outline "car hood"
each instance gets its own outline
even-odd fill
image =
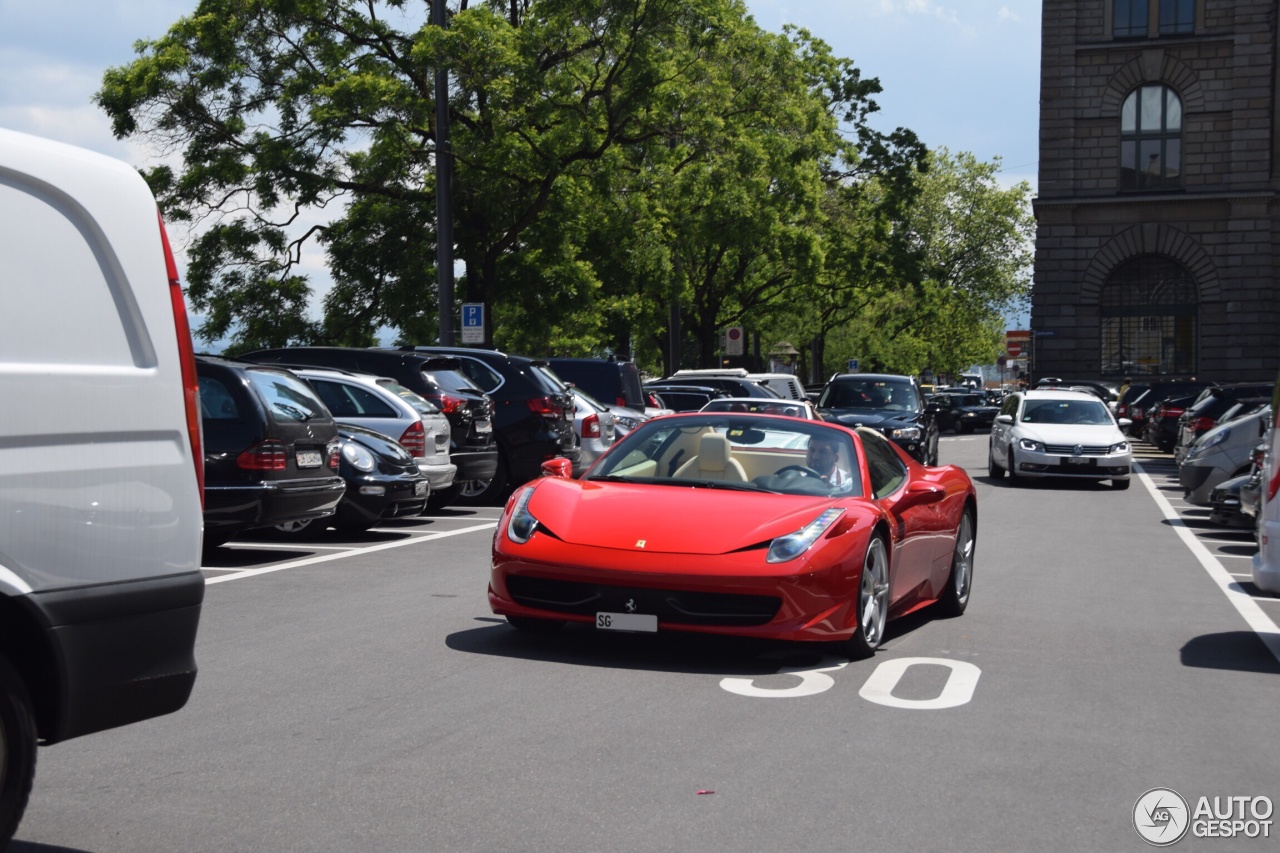
[[[830,409],[822,412],[826,420],[835,422],[849,427],[853,427],[858,425],[880,429],[885,427],[903,424],[913,424],[917,422],[918,415],[910,412],[843,409]]]
[[[689,486],[608,483],[546,477],[535,483],[536,490],[527,507],[544,529],[557,538],[572,544],[635,551],[638,547],[649,553],[722,554],[761,544],[799,529],[834,504],[847,504],[847,500],[765,494]]]
[[[1112,445],[1127,440],[1116,426],[1110,424],[1096,425],[1072,424],[1030,424],[1022,423],[1017,426],[1016,434],[1018,438],[1027,438],[1054,445]]]

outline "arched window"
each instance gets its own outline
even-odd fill
[[[1167,374],[1195,374],[1197,370],[1197,345],[1198,293],[1194,278],[1182,265],[1164,256],[1144,255],[1123,263],[1111,273],[1100,294],[1101,371],[1107,375]]]
[[[1121,107],[1121,142],[1119,187],[1121,191],[1145,191],[1181,188],[1182,101],[1173,89],[1159,84],[1146,84],[1136,89],[1127,96]]]

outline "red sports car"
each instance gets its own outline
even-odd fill
[[[645,422],[611,448],[581,479],[571,479],[564,459],[544,463],[545,476],[518,489],[509,499],[494,539],[489,599],[492,609],[521,630],[554,630],[571,621],[591,624],[601,630],[651,632],[670,630],[840,643],[850,657],[867,657],[882,642],[886,621],[937,602],[943,614],[961,615],[970,597],[977,524],[976,492],[968,475],[957,466],[923,467],[875,430],[767,415],[701,412],[666,416]]]

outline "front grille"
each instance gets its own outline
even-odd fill
[[[766,624],[775,617],[781,605],[781,599],[774,596],[666,590],[558,580],[520,575],[508,577],[506,583],[514,601],[524,606],[569,614],[592,615],[598,612],[634,612],[657,615],[660,622],[679,624],[717,626],[750,626]]]
[[[1077,455],[1076,450],[1076,445],[1046,445],[1045,452],[1049,454],[1063,455],[1068,456]],[[1078,455],[1095,456],[1099,456],[1106,455],[1109,450],[1109,446],[1084,446]]]

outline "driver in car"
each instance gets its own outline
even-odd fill
[[[852,489],[852,478],[850,472],[838,465],[839,455],[839,441],[826,437],[816,436],[810,439],[806,452],[806,465],[820,474],[823,481],[840,491],[846,491]]]

